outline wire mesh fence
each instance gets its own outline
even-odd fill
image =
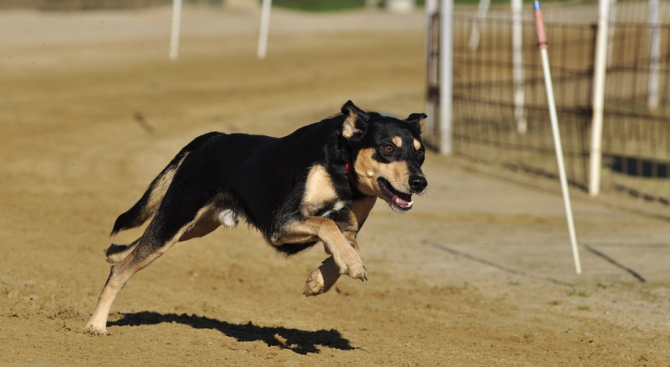
[[[495,11],[483,22],[467,12],[454,14],[453,49],[453,153],[481,162],[553,178],[558,175],[539,53],[537,49],[532,16],[527,13],[522,24],[523,44],[521,51],[523,63],[523,76],[521,87],[524,95],[523,116],[518,113],[519,103],[514,96],[519,87],[519,78],[514,76],[513,50],[511,17],[508,11]],[[650,26],[647,14],[638,9],[647,2],[623,2],[618,5],[619,17],[610,33],[610,51],[607,70],[606,94],[602,150],[603,154],[602,189],[621,191],[663,205],[670,205],[670,103],[670,26],[668,22]],[[597,4],[585,4],[577,6],[545,9],[550,61],[568,180],[572,185],[584,189],[588,186],[588,164],[591,140],[592,98]],[[471,39],[473,24],[479,24],[479,41],[475,48]],[[438,92],[433,88],[428,97],[433,99]],[[663,41],[654,47],[653,39]],[[659,19],[667,19],[665,11]]]
[[[610,85],[607,89],[605,119],[608,123],[604,126],[603,137],[603,150],[607,167],[602,174],[615,188],[646,199],[667,204],[670,196],[670,105],[667,100],[670,95],[670,25],[663,25],[651,30],[648,24],[630,23],[617,25],[611,59],[607,72]],[[651,51],[651,32],[658,32],[659,39],[665,41],[661,48],[662,52],[655,55]]]

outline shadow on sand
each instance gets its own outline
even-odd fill
[[[200,316],[183,314],[179,315],[174,313],[164,314],[153,312],[122,313],[120,320],[108,322],[108,326],[129,326],[152,325],[163,323],[177,323],[190,326],[197,329],[208,329],[217,330],[226,335],[234,338],[241,342],[262,341],[269,346],[278,346],[302,355],[321,352],[316,346],[322,346],[342,350],[354,350],[349,341],[343,337],[336,329],[327,330],[307,331],[282,327],[273,327],[257,326],[250,322],[245,324],[235,324]]]

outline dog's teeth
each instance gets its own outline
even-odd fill
[[[393,201],[396,205],[405,209],[408,209],[412,207],[413,205],[413,201],[406,201],[396,195],[393,196]]]

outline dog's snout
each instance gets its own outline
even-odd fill
[[[414,175],[409,177],[409,184],[412,189],[416,192],[420,192],[424,190],[427,186],[427,181],[425,177],[423,176]]]

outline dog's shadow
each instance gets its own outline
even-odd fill
[[[296,353],[303,355],[320,352],[317,346],[327,347],[342,350],[353,350],[357,348],[351,346],[349,341],[341,336],[339,331],[333,329],[327,330],[307,331],[282,327],[273,327],[257,326],[250,322],[243,324],[235,324],[201,316],[183,314],[179,315],[174,313],[164,314],[153,312],[122,313],[120,320],[108,322],[108,326],[129,326],[152,325],[164,323],[176,323],[190,326],[197,329],[210,329],[217,330],[226,335],[234,338],[241,342],[261,341],[270,346],[278,346],[284,349],[288,349]]]

